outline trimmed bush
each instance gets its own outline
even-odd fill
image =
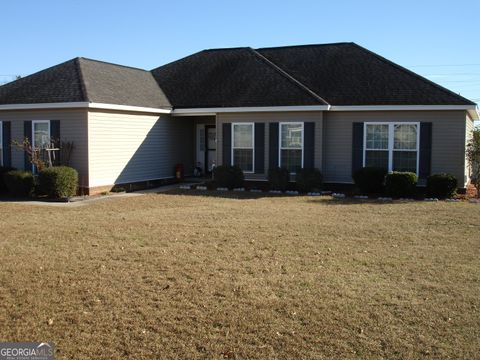
[[[417,176],[415,173],[407,172],[395,172],[387,174],[385,183],[386,189],[387,194],[393,197],[413,197],[416,193]]]
[[[298,171],[296,175],[296,179],[297,187],[298,191],[306,193],[313,191],[320,191],[322,187],[323,183],[323,177],[320,171],[316,168],[312,169],[306,169],[302,168],[302,169]]]
[[[387,175],[387,171],[385,169],[377,167],[364,167],[354,172],[353,177],[356,186],[357,186],[361,193],[372,194],[377,194],[382,193],[384,189],[385,177]]]
[[[457,178],[451,174],[443,173],[433,174],[427,178],[427,187],[426,192],[429,197],[440,198],[450,198],[454,196],[456,192],[457,188]]]
[[[38,193],[42,195],[46,195],[50,198],[68,198],[76,195],[78,184],[78,174],[76,170],[70,167],[62,166],[54,167],[47,168],[39,172],[38,177]]]
[[[273,168],[269,169],[268,174],[269,187],[272,190],[286,191],[289,182],[290,176],[289,169],[276,167],[277,168]]]
[[[4,181],[9,193],[13,196],[23,197],[27,197],[32,195],[34,190],[34,178],[32,173],[27,171],[13,170],[4,174]]]
[[[213,172],[214,176],[214,181],[218,187],[227,187],[228,189],[239,188],[244,186],[244,175],[242,170],[237,166],[222,165],[215,168]]]
[[[4,175],[8,172],[16,169],[11,167],[6,167],[0,166],[0,194],[3,194],[7,192],[8,190],[4,180]]]

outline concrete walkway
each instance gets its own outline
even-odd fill
[[[170,190],[179,188],[181,186],[193,185],[194,183],[183,182],[183,183],[174,184],[162,186],[155,188],[138,191],[134,192],[124,193],[112,193],[108,195],[93,197],[77,197],[68,202],[42,201],[32,200],[14,201],[16,200],[10,201],[11,200],[0,201],[0,205],[3,201],[5,203],[27,205],[33,205],[55,207],[63,207],[72,208],[84,206],[97,202],[123,198],[135,197],[142,196],[148,194],[165,192]]]

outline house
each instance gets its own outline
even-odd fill
[[[293,173],[301,167],[316,167],[322,171],[326,183],[352,183],[352,171],[363,166],[382,166],[389,170],[417,172],[422,182],[430,173],[447,172],[456,176],[462,188],[469,182],[469,171],[465,157],[465,146],[478,115],[476,104],[354,43],[329,44],[253,49],[248,47],[205,50],[149,71],[82,58],[76,58],[0,87],[1,163],[19,168],[32,169],[22,152],[10,147],[11,140],[31,139],[34,145],[42,146],[52,137],[75,144],[69,163],[79,171],[81,187],[91,193],[105,191],[116,185],[173,178],[175,163],[184,164],[186,174],[191,174],[197,163],[208,172],[214,165],[233,164],[241,166],[247,180],[265,180],[269,168],[278,166],[287,167]]]

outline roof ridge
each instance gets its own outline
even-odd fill
[[[83,74],[83,69],[82,71],[80,59],[78,56],[75,60],[75,62],[79,78],[80,82],[80,86],[83,96],[86,101],[90,102],[85,81]]]
[[[352,42],[332,42],[332,43],[312,44],[307,44],[291,45],[281,46],[263,47],[255,49],[256,50],[262,50],[281,49],[289,48],[308,47],[318,47],[323,46],[344,45],[348,45],[355,44]]]
[[[381,61],[389,65],[394,67],[403,72],[409,75],[417,78],[425,82],[450,95],[452,95],[458,98],[466,101],[471,104],[475,104],[470,100],[442,86],[414,72],[376,53],[353,42],[351,44],[368,53],[374,56]]]
[[[149,72],[151,71],[140,68],[126,65],[125,65],[99,60],[88,58],[83,57],[79,57],[76,59],[90,61],[92,62],[101,63],[114,66],[126,68],[130,69],[137,70],[145,72]]]
[[[268,65],[278,72],[283,76],[296,85],[308,93],[313,97],[321,102],[326,105],[331,105],[327,101],[320,96],[305,85],[288,73],[273,62],[266,57],[261,54],[256,50],[252,48],[247,48],[252,52],[258,57],[262,60]]]

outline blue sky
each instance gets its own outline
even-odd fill
[[[15,74],[26,75],[75,57],[81,56],[150,69],[206,48],[244,46],[259,47],[347,41],[353,41],[445,86],[452,90],[480,103],[480,55],[478,19],[480,12],[480,0],[461,1],[423,0],[409,1],[304,1],[300,0],[290,1],[227,1],[159,1],[61,0],[1,0],[0,5],[0,82],[10,81]]]

